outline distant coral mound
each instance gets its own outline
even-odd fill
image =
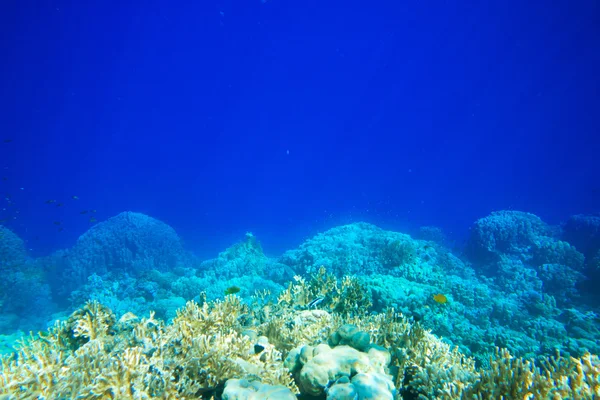
[[[599,254],[600,250],[600,215],[580,215],[572,215],[564,226],[563,238],[574,246],[587,257],[591,258]]]
[[[51,309],[50,290],[49,286],[45,283],[43,271],[27,257],[24,241],[4,226],[0,226],[0,285],[0,331],[10,331],[16,329],[30,329],[39,324],[38,318],[47,316]]]
[[[477,220],[472,227],[466,251],[470,258],[479,261],[488,261],[497,259],[500,254],[512,254],[519,255],[528,253],[530,247],[534,245],[538,237],[552,236],[552,229],[534,214],[519,211],[504,210],[492,212],[489,216]]]
[[[12,265],[16,265],[24,262],[26,258],[26,252],[25,245],[22,239],[19,237],[9,229],[1,225],[0,226],[0,272],[4,272],[6,268]]]
[[[223,278],[227,278],[251,275],[264,275],[269,260],[265,255],[261,246],[257,239],[252,233],[247,232],[244,240],[231,246],[219,254],[217,258],[207,260],[201,263],[201,269],[213,271],[217,277]]]
[[[477,220],[472,227],[465,254],[475,263],[488,265],[508,259],[518,260],[533,266],[541,266],[545,264],[559,264],[567,266],[575,270],[582,270],[584,262],[584,256],[568,242],[559,240],[558,229],[545,224],[540,218],[533,214],[517,211],[494,211],[488,216]]]
[[[140,213],[130,212],[123,212],[118,215],[98,224],[80,236],[75,246],[63,254],[62,281],[70,290],[86,282],[88,277],[93,274],[103,275],[109,272],[123,272],[133,276],[138,276],[151,270],[165,271],[174,268],[188,257],[183,247],[181,240],[173,228],[163,222]]]
[[[278,262],[290,266],[303,273],[311,273],[316,271],[322,266],[338,275],[353,273],[359,273],[363,274],[388,272],[393,268],[414,263],[417,257],[417,244],[410,236],[402,233],[386,231],[369,223],[360,222],[336,227],[321,233],[301,244],[299,248],[285,252]]]

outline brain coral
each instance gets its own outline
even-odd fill
[[[189,256],[184,250],[180,239],[173,228],[160,221],[140,213],[124,212],[103,222],[96,225],[79,237],[76,244],[62,256],[62,285],[72,289],[86,282],[88,276],[94,273],[102,275],[110,271],[122,271],[134,276],[138,276],[143,273],[152,270],[166,271],[175,267]]]

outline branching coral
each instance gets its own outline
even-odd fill
[[[326,340],[327,338],[341,322],[336,322],[337,318],[322,310],[305,310],[296,314],[290,313],[284,314],[273,318],[259,327],[259,332],[268,338],[274,344],[286,354],[293,348],[299,345],[315,345]]]
[[[300,370],[286,360],[301,360],[307,366],[307,349],[312,349],[313,367],[343,365],[335,370],[343,373],[306,375],[301,387],[312,393],[326,393],[338,399],[347,391],[356,393],[359,399],[374,393],[405,399],[430,398],[456,399],[537,398],[561,398],[584,399],[600,396],[600,359],[587,353],[580,358],[552,357],[535,362],[513,357],[505,350],[499,350],[484,368],[476,369],[474,361],[434,336],[417,323],[412,323],[391,308],[379,314],[351,311],[353,303],[333,300],[347,289],[347,298],[364,300],[356,281],[350,279],[339,282],[321,271],[308,282],[298,278],[280,298],[279,304],[270,304],[265,293],[256,297],[262,305],[246,306],[237,296],[228,296],[221,302],[188,302],[167,325],[153,316],[139,318],[129,312],[117,321],[110,309],[92,301],[71,315],[67,321],[59,322],[46,332],[25,340],[14,354],[0,358],[0,398],[5,399],[101,399],[177,399],[210,398],[231,379],[243,379],[246,386],[272,385],[288,394],[299,392],[291,373],[299,380]],[[330,305],[341,304],[341,311],[308,308],[305,300],[314,295],[327,297]],[[329,356],[317,356],[323,350],[329,349]],[[356,363],[367,356],[370,362]],[[338,356],[351,361],[344,364]],[[363,310],[364,302],[354,309]],[[297,300],[293,295],[304,296]]]
[[[600,361],[597,356],[593,356],[587,353],[581,358],[555,356],[542,359],[539,365],[535,365],[533,361],[513,357],[506,349],[497,350],[495,357],[490,360],[490,368],[481,372],[479,382],[469,389],[465,394],[480,399],[512,398],[529,399],[590,399],[600,397]]]
[[[329,274],[324,267],[320,267],[319,271],[311,276],[309,281],[299,276],[294,276],[294,281],[288,285],[287,289],[282,292],[278,299],[278,306],[283,307],[300,309],[305,308],[323,308],[344,316],[358,316],[366,314],[372,305],[371,293],[364,286],[358,278],[354,276],[344,276],[340,283],[333,274]]]
[[[156,397],[185,399],[196,398],[201,393],[213,390],[228,379],[252,376],[264,383],[284,385],[297,392],[294,382],[283,366],[282,354],[273,345],[256,352],[251,339],[234,331],[240,327],[238,319],[246,309],[234,295],[223,301],[199,305],[191,301],[179,312],[172,324],[165,326],[153,316],[141,320],[132,315],[126,315],[117,323],[109,310],[94,302],[75,312],[67,322],[58,323],[47,333],[24,342],[16,355],[3,358],[0,376],[0,394],[11,394],[21,398],[34,398],[40,396],[47,398],[96,398],[139,399]]]

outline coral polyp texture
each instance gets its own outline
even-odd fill
[[[514,357],[506,349],[497,349],[484,366],[477,367],[474,360],[441,340],[419,324],[390,309],[378,313],[368,312],[369,305],[347,309],[349,303],[367,298],[367,288],[358,281],[352,284],[353,290],[347,293],[348,302],[331,303],[328,311],[311,309],[304,299],[296,302],[290,293],[310,293],[322,284],[320,295],[335,297],[344,287],[344,283],[322,269],[308,280],[296,279],[277,301],[269,301],[264,293],[257,293],[249,305],[233,294],[221,300],[207,302],[201,293],[199,302],[189,301],[168,324],[155,318],[153,313],[143,318],[128,313],[117,319],[111,310],[95,301],[89,302],[65,320],[58,322],[50,329],[22,340],[14,354],[2,356],[0,370],[0,394],[2,399],[198,399],[294,399],[298,394],[308,398],[346,399],[489,398],[551,398],[590,399],[600,395],[600,359],[588,353],[578,357],[551,356],[530,360]]]

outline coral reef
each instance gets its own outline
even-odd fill
[[[519,211],[496,211],[487,216],[476,221],[472,227],[466,250],[471,259],[483,263],[496,260],[500,254],[507,254],[519,256],[529,254],[530,249],[540,237],[552,237],[552,229],[548,226],[538,217],[533,214]]]
[[[296,387],[283,365],[281,354],[273,346],[263,348],[258,352],[249,337],[241,335],[235,330],[245,309],[237,297],[230,297],[223,302],[205,303],[201,306],[193,302],[187,304],[169,326],[151,316],[141,319],[132,314],[126,314],[118,322],[110,310],[96,302],[91,302],[76,312],[66,322],[59,322],[47,332],[31,338],[22,344],[15,355],[3,357],[0,378],[0,393],[13,395],[19,398],[39,396],[46,398],[117,398],[122,399],[155,398],[198,398],[202,393],[214,391],[228,379],[245,377],[257,379],[266,384],[286,386],[295,391]]]
[[[53,309],[50,286],[46,282],[45,272],[32,260],[28,258],[23,240],[6,227],[0,225],[0,274],[1,278],[0,283],[0,332],[12,332],[18,329],[38,329],[44,325]]]
[[[22,239],[19,237],[9,229],[1,225],[0,226],[0,272],[5,273],[7,269],[14,265],[18,265],[25,262],[27,257],[26,252],[25,245]]]
[[[298,249],[287,251],[278,261],[301,274],[316,272],[321,266],[325,266],[327,270],[338,276],[360,273],[365,275],[373,273],[385,273],[396,267],[415,262],[417,249],[409,235],[395,232],[387,232],[373,225],[366,223],[355,223],[334,228],[319,234],[300,245]]]
[[[202,262],[200,268],[209,271],[214,274],[220,279],[227,279],[232,277],[248,275],[258,275],[263,276],[266,270],[266,266],[269,260],[264,254],[262,247],[256,237],[251,233],[246,233],[245,239],[241,242],[235,244],[219,254],[217,258]]]
[[[540,352],[553,353],[555,346],[574,355],[600,351],[600,346],[594,344],[584,332],[596,332],[597,321],[587,320],[587,329],[574,330],[562,320],[561,315],[581,296],[578,287],[585,279],[582,270],[582,256],[569,244],[554,237],[555,231],[532,214],[513,212],[499,212],[489,218],[488,227],[481,220],[474,238],[489,237],[488,243],[503,243],[484,258],[486,263],[469,264],[438,244],[413,239],[408,236],[383,230],[368,224],[360,223],[335,228],[309,239],[296,250],[286,252],[279,260],[294,270],[312,274],[322,268],[317,262],[323,263],[330,272],[356,270],[357,279],[371,292],[370,300],[377,311],[393,307],[460,347],[461,351],[476,358],[480,362],[485,362],[498,346],[505,346],[514,354],[521,356],[532,356]],[[294,297],[307,302],[318,297],[317,293],[299,294]],[[435,303],[433,295],[443,293],[449,301],[445,304]],[[320,308],[329,310],[326,301]],[[473,244],[480,240],[471,239]],[[507,253],[500,250],[509,249]]]
[[[197,398],[230,399],[293,399],[298,392],[306,396],[324,396],[328,399],[507,398],[557,398],[590,399],[600,395],[600,361],[597,356],[586,354],[579,358],[556,356],[530,360],[512,357],[505,349],[496,350],[485,365],[476,368],[475,361],[392,309],[378,314],[355,314],[321,310],[302,310],[301,306],[282,299],[275,303],[259,293],[255,298],[255,304],[246,304],[234,295],[215,301],[188,302],[167,325],[152,314],[143,319],[129,313],[117,319],[110,309],[96,302],[90,302],[46,331],[22,341],[14,354],[5,355],[0,358],[0,398],[39,398],[192,399]],[[291,282],[290,292],[301,292],[308,284],[302,281]],[[298,324],[286,342],[279,339],[286,336],[277,330]],[[327,291],[333,292],[342,282],[329,279]]]
[[[365,314],[372,304],[371,299],[370,292],[364,289],[363,285],[357,277],[353,276],[345,276],[339,285],[335,275],[327,273],[326,268],[322,266],[317,273],[314,273],[308,282],[300,276],[293,277],[295,282],[288,285],[288,288],[279,295],[279,302],[289,307],[325,308],[343,315],[360,315]]]
[[[294,400],[297,398],[293,392],[287,387],[280,385],[272,385],[264,384],[258,381],[254,381],[246,379],[230,379],[225,383],[225,387],[222,396],[222,400]]]
[[[576,303],[583,300],[581,288],[589,278],[588,269],[582,267],[583,257],[572,244],[556,238],[556,231],[531,214],[510,211],[496,213],[477,222],[469,247],[483,242],[477,238],[486,237],[487,243],[498,243],[486,251],[485,264],[476,258],[472,264],[458,257],[439,243],[414,239],[407,235],[384,230],[366,223],[358,223],[334,228],[310,239],[277,259],[266,257],[255,235],[249,234],[213,259],[200,263],[188,260],[167,269],[110,268],[107,273],[95,273],[69,294],[73,310],[91,299],[109,306],[118,318],[128,312],[146,316],[152,309],[158,318],[168,321],[175,318],[177,309],[190,300],[198,300],[202,291],[208,300],[222,299],[228,287],[240,287],[238,295],[250,304],[255,290],[267,295],[264,301],[286,300],[299,314],[298,321],[327,318],[318,312],[354,315],[362,314],[371,309],[380,312],[391,306],[419,323],[480,362],[485,362],[499,345],[517,356],[532,356],[541,352],[551,354],[558,348],[574,356],[600,352],[600,345],[592,339],[600,327],[597,319],[572,319],[567,309],[580,309],[582,315],[599,309]],[[57,254],[56,260],[62,263],[77,252],[69,250]],[[295,287],[292,293],[282,285],[290,280],[306,283]],[[443,294],[448,301],[442,305],[433,300],[435,294]],[[341,282],[332,292],[325,291],[333,280]],[[283,347],[289,351],[295,344],[280,338]],[[278,328],[278,332],[292,331],[293,327]],[[276,325],[279,317],[272,315],[271,323]],[[365,298],[357,299],[355,293],[365,293]]]
[[[110,272],[121,272],[136,277],[151,270],[167,271],[185,263],[193,263],[192,256],[184,251],[181,241],[174,229],[162,222],[143,214],[131,212],[124,212],[96,225],[79,237],[78,241],[71,249],[54,255],[45,260],[45,264],[49,265],[56,277],[51,283],[59,293],[68,293],[86,283],[90,275],[95,274],[102,276]]]
[[[596,255],[600,249],[600,215],[580,215],[582,214],[572,216],[568,219],[563,228],[563,236],[564,240],[572,244],[587,257],[590,258]]]
[[[448,241],[447,237],[441,228],[433,226],[421,226],[415,236],[416,239],[433,242],[442,245],[446,245]]]
[[[18,356],[4,360],[16,376],[3,369],[7,382],[32,382],[40,378],[41,396],[64,398],[75,392],[84,398],[93,396],[187,398],[236,398],[295,394],[298,390],[332,398],[459,398],[466,395],[482,399],[500,370],[529,368],[529,376],[540,375],[538,386],[529,386],[532,394],[564,395],[567,391],[545,392],[543,379],[578,379],[586,384],[582,390],[595,390],[590,380],[574,376],[578,363],[592,375],[599,351],[600,309],[591,289],[581,290],[590,280],[596,255],[582,254],[574,243],[532,214],[509,211],[495,213],[476,222],[468,247],[469,261],[456,256],[440,242],[425,241],[363,223],[337,227],[312,238],[277,259],[267,257],[252,233],[211,260],[200,263],[185,252],[173,230],[138,213],[115,216],[125,232],[111,233],[110,225],[86,233],[75,247],[41,260],[28,260],[23,249],[14,253],[19,262],[2,264],[10,279],[0,283],[5,285],[0,326],[15,327],[27,320],[26,310],[44,310],[51,302],[48,287],[41,286],[48,275],[54,275],[53,296],[68,288],[73,315],[37,338],[32,337],[19,346]],[[69,279],[72,274],[60,275],[79,263],[90,262],[84,284]],[[514,386],[523,387],[523,377],[515,373],[515,382],[505,379],[496,396],[511,395]],[[49,351],[49,378],[42,366],[23,366],[40,358],[30,351]],[[69,371],[79,378],[76,386],[62,387],[61,378]],[[113,238],[105,242],[117,249],[97,247],[93,238],[100,233]],[[163,235],[174,248],[149,248]],[[133,383],[127,389],[119,376],[128,372]],[[379,354],[381,363],[375,368],[368,352]],[[93,359],[91,371],[73,372]],[[305,363],[288,363],[304,351]],[[359,363],[349,367],[341,361],[344,356]],[[553,364],[559,376],[547,371]],[[20,246],[3,248],[7,254]],[[318,372],[323,364],[332,368]],[[440,232],[426,229],[425,234]]]

